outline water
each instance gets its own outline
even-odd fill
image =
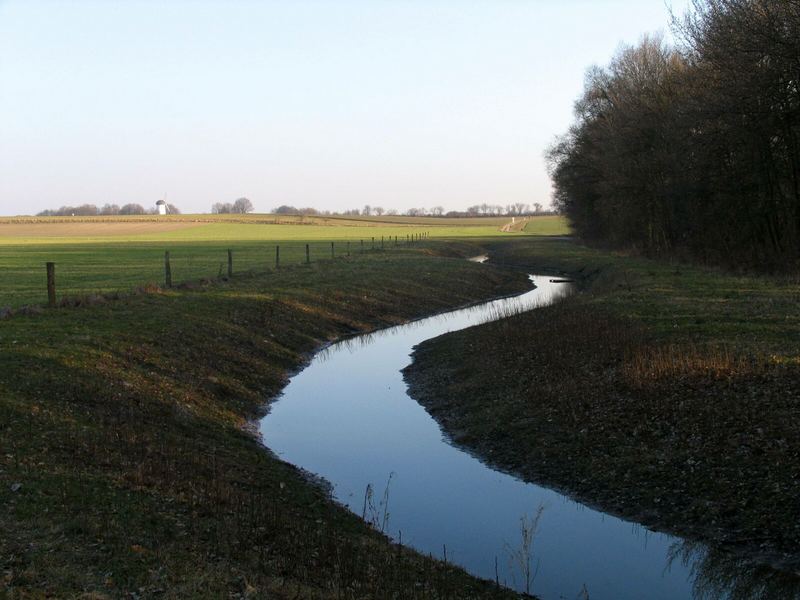
[[[691,569],[679,561],[669,564],[669,549],[682,541],[593,510],[547,488],[529,484],[485,466],[479,460],[447,443],[437,423],[408,395],[400,370],[410,363],[412,348],[426,339],[493,319],[507,311],[527,310],[553,301],[568,290],[568,284],[551,283],[547,277],[533,276],[534,290],[513,298],[498,300],[346,340],[321,351],[290,383],[260,425],[265,444],[285,460],[326,478],[333,486],[335,498],[358,514],[362,514],[366,486],[372,485],[379,521],[385,511],[380,505],[389,477],[387,534],[423,552],[441,557],[446,546],[447,558],[479,576],[494,580],[496,557],[501,581],[522,591],[525,586],[519,569],[510,564],[511,550],[520,548],[520,518],[544,506],[533,548],[533,563],[539,566],[531,591],[545,600],[576,599],[584,584],[592,600],[692,599]]]

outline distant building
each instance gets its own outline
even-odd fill
[[[168,211],[167,210],[167,205],[165,201],[163,200],[158,200],[156,204],[159,216],[160,215],[166,215]]]

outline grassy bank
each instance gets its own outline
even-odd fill
[[[789,579],[798,591],[793,573],[800,569],[800,478],[800,431],[796,425],[800,416],[800,285],[792,280],[730,275],[723,272],[594,251],[566,241],[532,240],[494,246],[492,260],[536,272],[569,272],[583,290],[563,303],[448,335],[421,344],[407,373],[414,394],[460,445],[529,480],[556,486],[586,501],[651,526],[712,544],[714,561],[722,563],[720,556],[746,558],[748,563],[778,566],[779,572],[766,570],[759,582]],[[744,572],[741,561],[728,558],[739,574]]]
[[[67,597],[205,597],[348,598],[381,597],[458,598],[508,595],[451,567],[393,545],[329,499],[301,473],[266,452],[249,428],[264,406],[314,349],[325,341],[526,287],[525,279],[455,259],[441,258],[423,250],[399,254],[371,253],[355,257],[164,291],[154,288],[113,301],[13,318],[0,322],[0,586],[12,598]]]

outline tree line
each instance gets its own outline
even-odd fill
[[[216,203],[212,205],[212,214],[246,214],[253,211],[254,207],[251,201],[245,197],[240,197],[232,203]]]
[[[606,67],[593,67],[587,72],[583,94],[574,105],[574,122],[566,134],[557,139],[547,153],[556,207],[569,218],[577,234],[587,240],[619,247],[633,247],[649,253],[676,253],[711,262],[758,264],[770,269],[796,265],[800,254],[800,0],[694,0],[686,15],[673,18],[672,26],[678,42],[670,46],[659,36],[646,36],[636,45],[621,48]]]
[[[441,205],[430,208],[411,208],[401,211],[394,209],[386,209],[380,206],[366,205],[362,208],[349,209],[341,212],[321,211],[311,207],[299,208],[289,205],[282,205],[272,210],[271,214],[292,215],[330,215],[353,216],[395,216],[399,215],[417,217],[423,216],[452,218],[457,217],[490,216],[523,216],[556,214],[551,210],[545,210],[542,204],[536,202],[532,205],[525,203],[507,204],[506,206],[485,204],[471,206],[463,211],[446,211]]]
[[[36,216],[87,216],[110,215],[136,215],[157,214],[158,210],[154,207],[146,209],[140,204],[136,203],[130,203],[121,206],[114,204],[106,204],[101,207],[91,204],[85,204],[77,206],[63,206],[57,209],[50,209],[39,212]],[[167,204],[167,210],[168,214],[181,214],[181,211],[174,204]]]
[[[289,205],[282,205],[272,210],[270,214],[288,215],[392,216],[399,215],[407,216],[458,217],[489,216],[523,216],[556,214],[551,210],[546,210],[541,203],[528,204],[524,203],[516,203],[503,206],[486,204],[472,206],[463,211],[447,211],[441,206],[430,208],[412,208],[402,211],[375,206],[367,205],[360,209],[350,209],[339,212],[320,210],[311,207],[299,208]],[[77,206],[63,206],[57,209],[40,211],[36,216],[87,216],[110,215],[135,215],[158,214],[157,208],[145,209],[141,204],[126,204],[122,206],[107,204],[99,208],[91,203]],[[211,208],[212,214],[246,214],[254,211],[253,203],[245,196],[232,202],[214,203]],[[180,210],[173,204],[167,204],[167,214],[181,214]]]

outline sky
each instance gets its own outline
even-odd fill
[[[685,6],[675,0],[195,0],[0,0],[0,215],[30,214],[63,205],[139,202],[149,208],[162,196],[185,212],[209,212],[212,204],[247,196],[261,213],[283,204],[337,211],[370,205],[398,209],[439,206],[458,211],[476,204],[549,203],[551,190],[543,154],[556,135],[564,132],[572,119],[572,104],[582,90],[584,73],[591,64],[606,64],[622,43],[635,43],[645,32],[668,31],[670,5],[679,13]]]

